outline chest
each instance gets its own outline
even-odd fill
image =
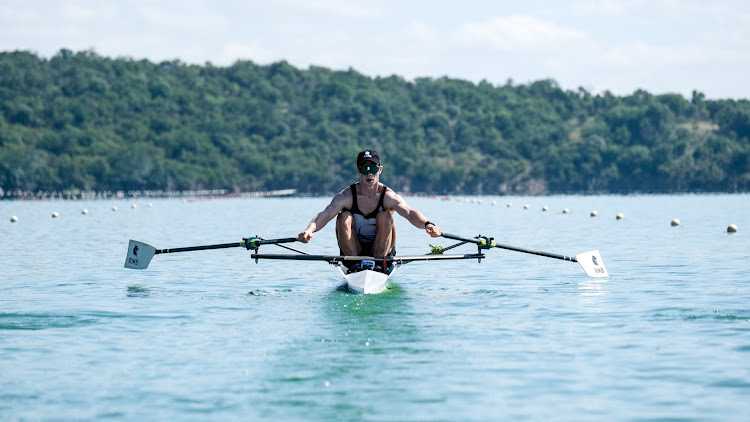
[[[360,193],[358,192],[356,196],[357,202],[357,207],[362,213],[366,215],[371,213],[377,209],[379,205],[380,197],[380,191],[378,191],[376,195],[371,195]]]

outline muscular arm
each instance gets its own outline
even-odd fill
[[[346,188],[336,195],[325,209],[317,214],[308,225],[297,237],[298,240],[307,243],[311,238],[313,234],[321,229],[329,222],[338,215],[341,210],[352,207],[352,200],[350,188]]]
[[[398,214],[404,218],[417,228],[426,230],[429,235],[433,237],[438,237],[442,235],[442,231],[434,224],[429,224],[426,228],[425,225],[428,221],[422,213],[408,205],[402,197],[389,189],[386,193],[383,204],[386,209],[394,209]]]

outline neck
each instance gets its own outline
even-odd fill
[[[379,187],[379,183],[380,182],[376,181],[372,185],[365,183],[361,182],[359,183],[360,191],[363,194],[372,195],[376,194]]]

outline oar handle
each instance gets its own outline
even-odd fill
[[[479,236],[476,238],[468,238],[455,235],[447,233],[442,233],[442,237],[450,239],[457,240],[478,245],[481,248],[489,248],[493,246],[487,242],[492,240],[485,237]]]
[[[482,236],[478,236],[477,238],[467,238],[446,233],[443,233],[443,237],[450,239],[462,241],[476,244],[481,249],[486,249],[494,247],[504,249],[525,253],[548,257],[558,259],[575,262],[577,262],[576,256],[569,256],[534,250],[496,243],[493,239]]]

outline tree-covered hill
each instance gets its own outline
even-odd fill
[[[364,147],[379,150],[385,167],[381,180],[399,191],[442,193],[548,193],[750,191],[750,101],[708,100],[696,91],[689,100],[677,94],[655,95],[639,90],[628,96],[562,90],[553,80],[499,86],[445,78],[408,81],[398,76],[371,78],[354,71],[334,71],[316,66],[302,71],[282,61],[264,67],[244,60],[227,67],[187,65],[178,61],[162,62],[102,57],[91,51],[73,52],[64,49],[48,60],[23,51],[0,53],[0,186],[7,192],[18,190],[152,190],[225,189],[246,191],[294,188],[306,193],[330,193],[355,180],[354,156]]]

